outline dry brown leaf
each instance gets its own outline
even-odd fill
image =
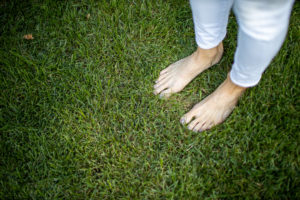
[[[27,34],[23,36],[24,39],[29,40],[33,40],[35,38],[31,35],[33,34]]]

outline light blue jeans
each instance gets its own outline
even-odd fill
[[[225,37],[229,14],[232,7],[237,18],[239,26],[238,35],[238,45],[235,54],[234,63],[230,72],[230,78],[234,84],[244,87],[251,87],[256,85],[260,81],[262,74],[270,63],[279,50],[284,41],[288,29],[289,19],[294,0],[190,0],[193,16],[195,30],[196,42],[199,47],[205,49],[209,49],[217,46]]]

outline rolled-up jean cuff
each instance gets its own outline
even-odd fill
[[[197,37],[196,35],[196,42],[198,46],[199,47],[203,49],[211,49],[217,46],[222,42],[226,35],[226,34],[227,33],[223,34],[216,38],[214,41],[210,42],[205,41],[201,41],[200,36]]]
[[[252,87],[256,86],[259,82],[261,78],[261,75],[254,77],[248,77],[244,75],[243,75],[233,68],[232,69],[230,72],[230,78],[233,83],[241,87],[247,87],[245,88]]]

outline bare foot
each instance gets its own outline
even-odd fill
[[[230,114],[233,110],[238,101],[239,97],[243,94],[243,92],[247,89],[242,87],[238,86],[233,83],[228,75],[226,80],[211,94],[199,103],[194,106],[190,111],[183,116],[180,120],[182,124],[189,124],[187,128],[194,131],[199,132],[210,129],[212,127],[223,122]]]
[[[197,49],[194,53],[189,56],[178,61],[172,64],[168,67],[160,72],[160,75],[156,82],[154,86],[154,94],[160,94],[161,97],[168,97],[172,94],[180,91],[192,80],[199,74],[211,66],[217,63],[221,59],[223,52],[223,46],[221,42],[218,46],[211,49],[206,50],[199,47]]]

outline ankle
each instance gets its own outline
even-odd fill
[[[246,87],[242,87],[233,83],[230,77],[230,76],[229,72],[225,81],[224,80],[224,85],[226,85],[226,90],[229,95],[236,96],[240,96],[244,93],[247,88]]]
[[[197,57],[201,59],[204,57],[210,59],[214,59],[219,56],[223,53],[223,46],[222,41],[220,44],[215,47],[214,47],[210,49],[204,49],[198,46],[196,52],[195,51],[196,57]]]
[[[200,47],[197,48],[196,53],[196,54],[200,56],[201,54],[201,56],[210,57],[215,57],[217,55],[218,51],[218,46],[214,47],[210,49],[203,49]]]

